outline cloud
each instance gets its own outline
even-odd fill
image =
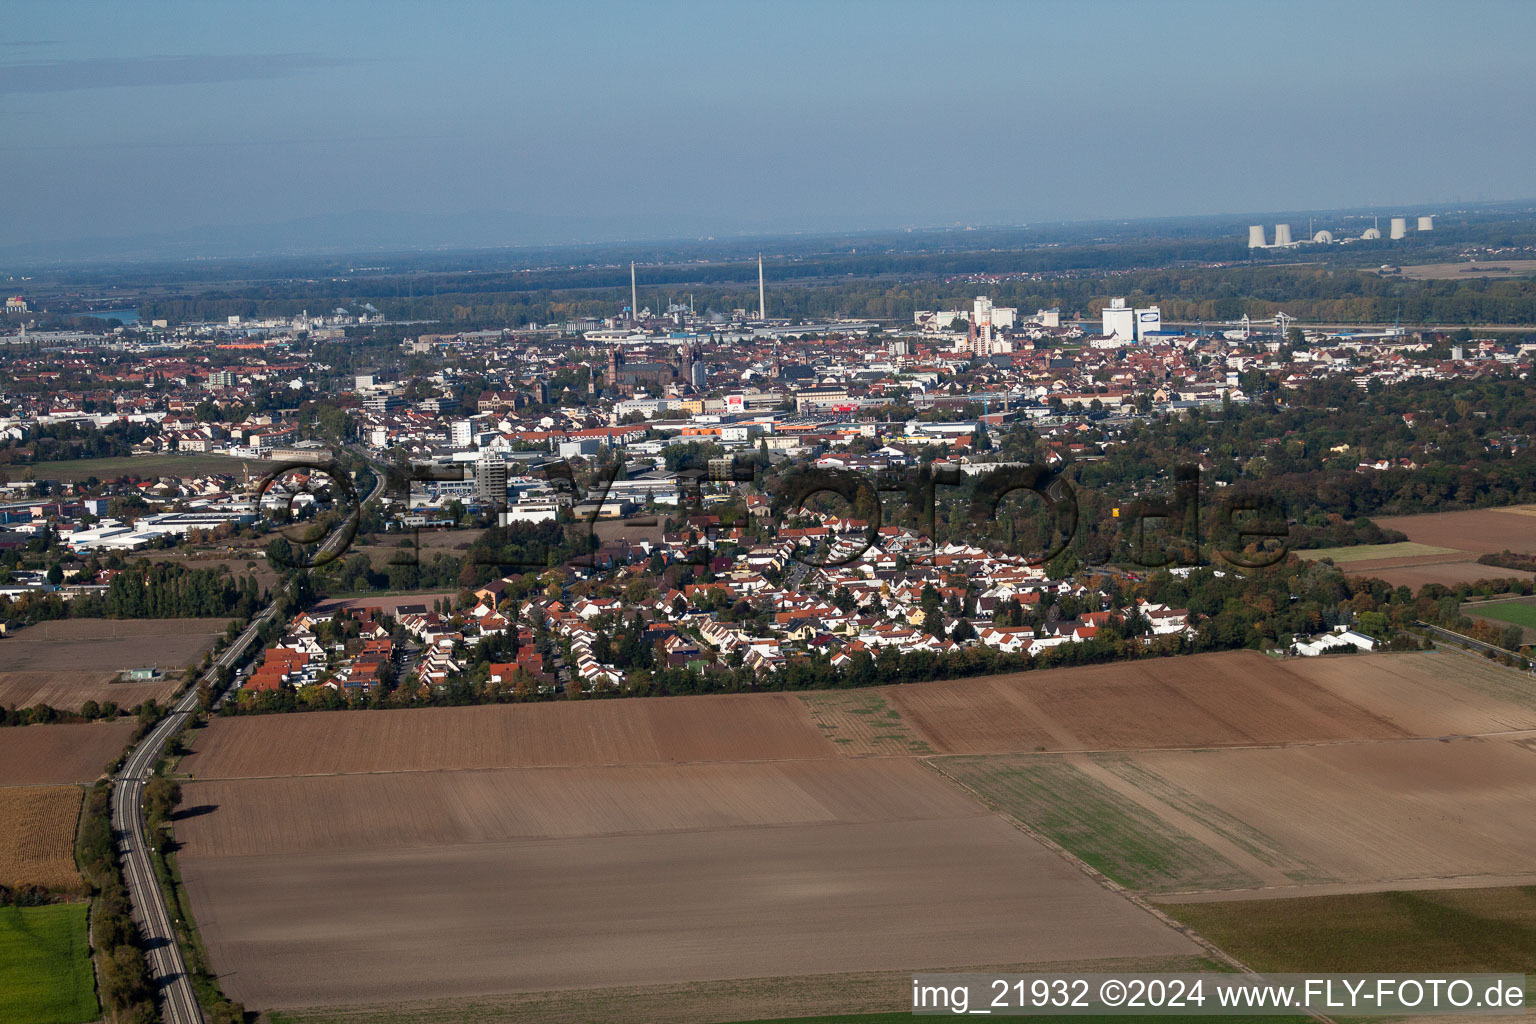
[[[282,78],[307,71],[353,63],[352,59],[305,54],[154,56],[122,58],[114,57],[0,62],[0,94],[44,93],[124,87],[191,85]]]

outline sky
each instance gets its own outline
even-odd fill
[[[0,247],[16,249],[59,240],[178,234],[197,240],[237,226],[249,237],[299,222],[346,237],[370,224],[432,244],[505,235],[507,241],[574,241],[1129,218],[1531,198],[1536,139],[1530,107],[1536,96],[1536,3],[1006,2],[543,3],[219,2],[131,4],[12,1],[0,50]]]

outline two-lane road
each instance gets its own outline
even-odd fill
[[[171,916],[151,864],[143,803],[143,790],[168,742],[196,710],[199,689],[195,685],[188,688],[169,713],[152,728],[130,754],[116,780],[112,800],[112,823],[123,867],[124,880],[144,945],[151,979],[157,989],[164,1020],[170,1024],[204,1024],[204,1018],[178,944]],[[262,628],[277,613],[276,601],[251,619],[245,630],[214,660],[202,677],[215,685],[220,670],[237,664]],[[319,551],[336,554],[351,538],[341,531],[328,538]],[[378,498],[384,487],[384,475],[375,469],[375,485],[362,503]]]
[[[136,920],[144,943],[150,974],[158,989],[164,1019],[172,1024],[202,1024],[204,1019],[188,975],[169,912],[151,864],[143,804],[143,790],[170,738],[196,709],[199,689],[192,685],[134,749],[117,778],[112,801],[112,823]],[[253,618],[247,628],[211,665],[206,675],[215,679],[220,668],[233,666],[263,626],[277,612],[275,603]]]

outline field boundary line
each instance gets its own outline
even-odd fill
[[[1001,757],[1061,758],[1076,755],[1122,755],[1272,750],[1342,746],[1536,738],[1536,727],[1483,732],[1412,735],[1394,737],[1292,740],[1266,744],[1205,744],[1186,746],[1130,747],[1053,750],[997,750],[957,753],[877,753],[850,757],[818,755],[799,757],[584,763],[529,765],[449,766],[390,769],[368,769],[253,775],[200,775],[177,771],[176,778],[194,783],[261,781],[379,775],[481,773],[508,771],[565,771],[574,769],[683,767],[728,764],[803,764],[808,762],[855,760],[867,761],[886,760],[937,761],[955,758]],[[17,786],[53,786],[61,783],[22,783]],[[1483,661],[1480,655],[1457,648],[1449,648]]]

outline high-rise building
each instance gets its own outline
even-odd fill
[[[474,468],[475,496],[478,501],[488,502],[499,505],[506,503],[508,483],[507,462],[498,456],[486,456],[476,461]]]

